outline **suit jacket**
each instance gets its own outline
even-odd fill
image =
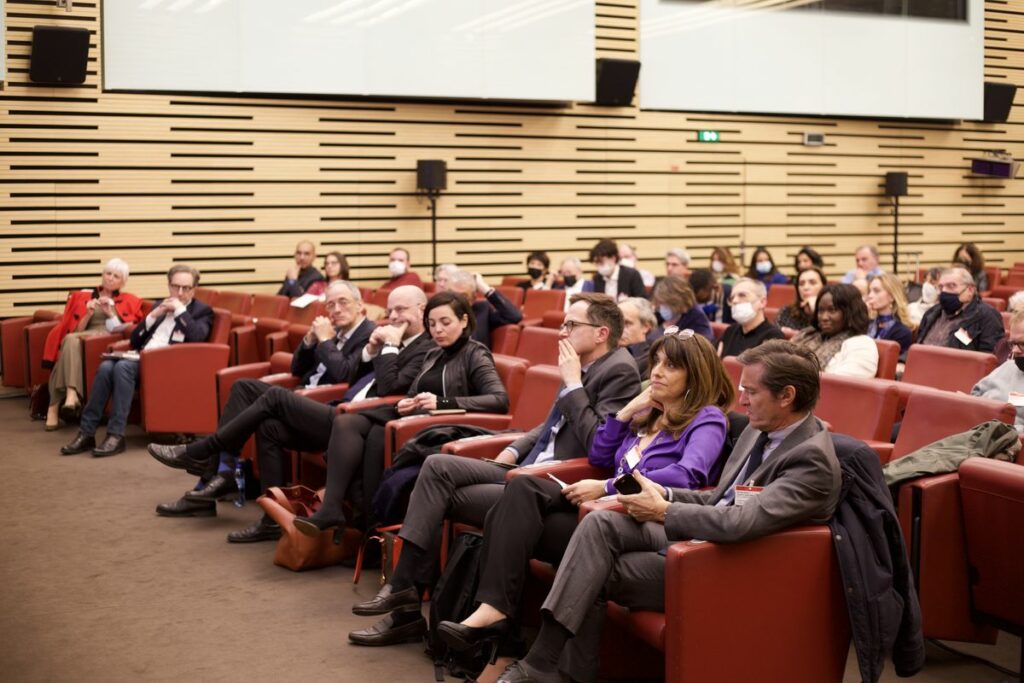
[[[838,503],[841,486],[841,473],[831,437],[819,419],[809,415],[769,456],[753,474],[754,484],[765,489],[742,505],[715,506],[732,485],[761,432],[749,426],[740,436],[725,466],[717,487],[712,491],[697,492],[686,489],[672,489],[673,501],[666,514],[665,529],[669,541],[696,538],[716,542],[738,542],[761,537],[797,524],[823,524],[829,521]]]
[[[169,344],[205,342],[209,336],[213,319],[213,309],[197,299],[193,299],[186,307],[185,311],[175,319],[175,326]],[[158,319],[151,327],[147,327],[148,316],[142,319],[132,332],[130,339],[131,349],[138,350],[144,349],[167,314]],[[183,338],[175,340],[175,334],[180,332]],[[154,305],[159,305],[160,301],[156,301]]]
[[[362,363],[357,373],[359,378],[371,371],[375,372],[374,384],[368,393],[368,397],[396,395],[406,395],[415,379],[419,375],[427,352],[436,346],[428,332],[424,331],[411,343],[401,349],[399,353],[379,354],[369,363]]]
[[[50,330],[45,341],[42,364],[43,368],[52,368],[57,360],[60,345],[66,335],[74,331],[83,317],[87,313],[86,308],[89,301],[99,297],[98,288],[70,292],[68,297],[62,317],[58,324]],[[114,307],[120,320],[124,323],[136,323],[141,318],[142,301],[136,296],[126,292],[116,291],[113,297]],[[97,311],[97,315],[103,315],[102,312]]]
[[[297,278],[294,282],[290,282],[286,279],[279,290],[278,295],[288,296],[292,298],[298,297],[304,294],[309,287],[316,282],[324,281],[323,275],[315,266],[309,266],[301,270]]]
[[[477,300],[471,305],[476,321],[476,325],[473,338],[490,348],[492,330],[503,325],[519,323],[522,319],[522,312],[498,291],[492,289],[485,300]]]
[[[326,371],[319,381],[319,385],[355,382],[360,377],[361,355],[363,348],[377,324],[365,318],[353,331],[339,350],[336,338],[311,346],[301,343],[294,353],[291,368],[292,375],[301,378],[301,385],[306,386],[310,378],[314,374],[321,363],[326,366]]]
[[[976,298],[963,309],[959,316],[957,325],[946,341],[945,347],[984,352],[992,352],[1005,334],[1001,316],[994,308]],[[925,313],[918,328],[917,343],[922,343],[939,316],[944,314],[940,305],[934,305]],[[967,346],[955,337],[955,332],[962,328],[967,332],[972,342]]]
[[[642,277],[638,271],[630,267],[619,265],[618,292],[617,300],[621,300],[624,297],[636,297],[647,298],[646,288],[643,282]],[[592,280],[593,284],[593,291],[599,293],[605,293],[605,282],[603,277],[599,273],[595,273]]]
[[[560,460],[578,457],[586,457],[590,451],[597,429],[607,416],[615,414],[642,390],[637,365],[626,348],[617,348],[595,361],[583,376],[583,388],[568,393],[557,399],[556,405],[566,419],[566,423],[557,434],[555,442],[555,457]],[[520,461],[526,458],[540,437],[544,424],[540,424],[510,445],[518,452]]]

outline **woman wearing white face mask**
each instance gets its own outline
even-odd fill
[[[778,271],[775,265],[774,260],[769,251],[764,247],[758,247],[752,256],[746,277],[762,282],[769,290],[772,284],[789,284],[789,279],[784,275]]]
[[[740,272],[735,260],[730,251],[727,247],[716,247],[711,251],[710,262],[710,269],[720,284],[732,286],[740,278]]]
[[[766,305],[767,290],[761,282],[747,278],[740,278],[732,288],[730,299],[732,316],[735,321],[723,334],[718,350],[720,357],[735,356],[770,339],[783,339],[784,335],[780,329],[765,318],[764,310]]]
[[[697,305],[695,294],[687,281],[671,275],[661,280],[654,290],[652,300],[662,324],[651,332],[652,339],[662,336],[664,329],[674,327],[681,329],[692,329],[706,338],[714,345],[715,339],[709,322],[701,307]]]
[[[919,325],[925,313],[938,302],[939,294],[938,281],[943,268],[936,267],[929,270],[926,276],[925,281],[922,285],[919,299],[908,304],[909,324],[915,327]]]

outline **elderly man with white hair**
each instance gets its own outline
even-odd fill
[[[639,257],[635,246],[622,242],[618,243],[619,255],[619,260],[620,264],[636,269],[640,274],[645,286],[648,287],[653,287],[656,281],[655,276],[649,271],[638,268]]]
[[[585,279],[580,259],[575,257],[567,257],[561,262],[558,273],[562,283],[556,283],[552,288],[565,290],[565,299],[564,310],[568,311],[571,297],[579,293],[593,291],[593,282],[589,279]]]
[[[451,275],[458,271],[458,267],[454,263],[439,264],[435,269],[434,274],[434,283],[436,292],[448,291],[450,282]]]
[[[121,291],[128,279],[129,265],[120,258],[113,258],[105,264],[99,286],[70,292],[60,321],[49,333],[45,342],[42,365],[51,368],[49,383],[49,404],[45,425],[47,431],[58,429],[60,416],[68,420],[77,418],[81,411],[83,390],[83,356],[81,338],[113,330],[123,325],[136,323],[142,318],[142,301],[134,295]]]
[[[1005,334],[1001,316],[995,309],[980,300],[974,278],[966,268],[954,267],[942,271],[938,282],[939,292],[938,305],[931,308],[925,313],[918,328],[917,343],[983,352],[992,352]]]
[[[491,348],[491,332],[500,326],[520,323],[523,312],[498,291],[487,283],[480,273],[471,273],[467,271],[456,270],[448,278],[448,290],[462,295],[469,301],[476,321],[472,338]],[[483,301],[476,298],[478,293],[484,297]]]

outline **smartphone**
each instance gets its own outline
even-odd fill
[[[547,473],[547,477],[559,485],[561,489],[567,488],[567,484],[561,480],[551,473]]]
[[[625,473],[613,482],[613,486],[617,492],[623,495],[633,495],[638,494],[643,490],[640,484],[632,475],[632,473]]]

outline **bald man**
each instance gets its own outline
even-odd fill
[[[311,241],[303,240],[296,245],[294,256],[294,264],[290,266],[286,272],[284,280],[277,294],[293,298],[303,295],[312,284],[324,279],[323,275],[313,264],[316,257],[315,245]]]

